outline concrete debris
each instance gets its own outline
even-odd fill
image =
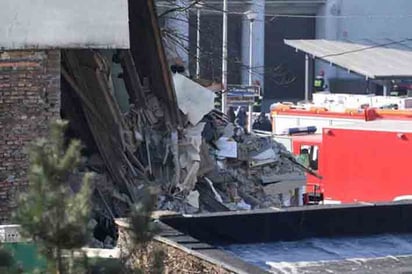
[[[198,173],[199,178],[204,176],[204,175],[209,173],[215,171],[215,167],[216,163],[212,157],[210,157],[210,147],[206,142],[202,141],[202,143],[200,147],[200,167]]]
[[[223,133],[223,137],[227,137],[230,138],[234,136],[235,129],[236,129],[234,125],[235,124],[230,123],[224,128]]]
[[[305,184],[304,169],[290,160],[292,156],[283,145],[276,142],[269,137],[246,134],[227,121],[225,116],[214,110],[203,117],[202,122],[204,122],[200,150],[195,150],[191,152],[200,154],[200,160],[192,155],[190,160],[186,157],[189,153],[182,148],[190,137],[182,136],[179,144],[182,174],[194,175],[186,170],[189,163],[200,165],[196,178],[192,177],[190,183],[179,184],[179,188],[183,188],[188,193],[194,189],[199,189],[200,195],[200,203],[209,203],[200,207],[202,211],[208,211],[220,208],[219,204],[231,210],[248,210],[254,208],[278,207],[297,203],[293,200],[299,200],[297,189]],[[282,183],[282,187],[265,189],[265,185]],[[190,133],[193,126],[187,125],[183,135]],[[201,181],[206,182],[202,186],[198,185]]]
[[[274,162],[278,161],[280,156],[279,157],[278,151],[277,151],[273,148],[270,146],[266,148],[251,155],[251,159],[258,162],[261,161],[267,161]]]
[[[104,248],[109,249],[111,249],[115,247],[115,242],[113,238],[109,236],[106,236],[106,237],[103,244],[104,244]]]
[[[216,143],[217,149],[217,155],[218,157],[237,158],[237,150],[238,150],[237,146],[237,142],[230,138],[226,137],[222,137],[218,139]]]
[[[303,180],[305,180],[305,178],[304,174],[300,173],[294,173],[296,174],[291,173],[289,174],[263,174],[261,177],[261,181],[263,185],[274,184],[272,183],[283,182],[300,182]]]
[[[199,162],[197,161],[195,161],[191,163],[190,169],[187,170],[186,175],[183,182],[178,184],[177,187],[182,190],[182,189],[186,190],[193,189],[195,186],[196,181],[197,183],[197,173],[199,169]]]
[[[198,172],[200,168],[200,147],[202,143],[202,132],[205,126],[205,123],[200,123],[193,127],[189,127],[184,130],[184,136],[179,143],[179,156],[180,170],[181,174],[184,174],[184,180],[176,185],[181,190],[193,190],[197,181]]]
[[[157,209],[191,214],[201,212],[236,210],[288,206],[296,203],[299,199],[298,189],[305,184],[304,171],[284,147],[270,138],[248,134],[228,121],[226,115],[213,108],[214,94],[183,76],[174,75],[177,101],[174,106],[170,97],[159,97],[160,91],[152,92],[153,83],[141,79],[132,61],[131,53],[123,51],[119,58],[123,69],[123,78],[127,84],[130,104],[127,113],[121,112],[113,94],[110,73],[111,69],[109,60],[97,51],[63,51],[62,75],[64,79],[62,93],[76,94],[77,98],[71,99],[81,106],[82,117],[70,122],[78,124],[73,128],[81,128],[80,137],[85,144],[92,144],[87,147],[88,159],[84,161],[82,171],[93,171],[98,174],[95,178],[93,198],[94,225],[94,231],[106,231],[95,235],[99,243],[92,243],[98,247],[111,245],[115,232],[111,231],[114,218],[126,216],[131,205],[142,201],[147,189],[155,187],[158,193]],[[176,121],[169,120],[172,116],[170,109],[181,108]],[[68,106],[64,110],[69,116],[78,110]],[[177,121],[187,121],[177,126]]]
[[[130,1],[130,49],[114,50],[61,50],[61,85],[63,118],[69,120],[71,138],[79,138],[85,146],[81,154],[87,157],[73,180],[73,192],[78,189],[82,173],[93,170],[96,174],[93,178],[93,215],[89,225],[94,228],[93,247],[111,247],[116,236],[114,219],[128,216],[131,205],[144,201],[148,189],[157,189],[157,209],[190,214],[206,212],[278,207],[296,204],[300,197],[297,189],[304,185],[304,169],[284,147],[270,138],[245,133],[244,129],[235,126],[224,113],[214,109],[215,92],[221,92],[223,85],[219,83],[208,83],[203,86],[178,73],[172,75],[166,60],[155,13],[148,1]],[[122,82],[121,86],[112,82]]]
[[[199,208],[199,197],[200,195],[198,191],[191,191],[187,197],[188,204],[195,208]]]
[[[252,208],[251,205],[247,204],[242,198],[236,205],[239,210],[250,210]]]
[[[213,212],[230,211],[230,210],[225,204],[231,202],[222,199],[223,202],[219,202],[216,198],[215,194],[210,187],[210,186],[202,177],[196,185],[196,190],[198,190],[200,195],[199,197],[200,207],[200,211],[203,212]],[[214,189],[220,194],[218,195],[222,197],[227,197],[221,192],[218,191],[220,190]]]
[[[218,202],[223,203],[223,200],[221,196],[216,190],[213,185],[213,183],[209,178],[205,177],[204,176],[204,180],[208,183],[210,188],[215,196],[215,198]]]
[[[88,246],[91,248],[104,248],[104,243],[100,241],[93,237],[92,236],[88,243]]]

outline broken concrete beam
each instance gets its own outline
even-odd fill
[[[276,182],[287,181],[306,181],[306,176],[303,174],[295,174],[291,173],[293,174],[277,174],[263,175],[261,176],[261,180],[262,184],[267,184]]]
[[[128,93],[130,97],[132,103],[142,107],[146,105],[146,100],[142,85],[132,56],[130,50],[118,50],[119,60],[123,70],[123,79]]]
[[[263,187],[264,193],[267,195],[275,195],[285,193],[292,192],[296,189],[306,185],[306,181],[283,181],[285,182],[280,182],[275,184],[271,184]]]
[[[245,200],[244,201],[252,206],[253,209],[261,204],[261,201],[251,195],[240,189],[238,189],[238,193],[241,198]]]
[[[178,184],[179,189],[184,190],[193,190],[197,181],[197,173],[199,169],[199,162],[193,162],[191,165],[190,169],[188,170],[187,175],[184,180],[181,184]]]

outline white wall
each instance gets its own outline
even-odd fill
[[[391,0],[387,1],[377,0],[342,0],[342,15],[358,15],[373,16],[371,17],[353,18],[341,19],[341,29],[339,34],[339,38],[357,39],[355,40],[367,38],[373,39],[388,38],[395,40],[412,37],[412,30],[411,26],[412,22],[412,1],[408,0]]]
[[[319,39],[335,40],[339,40],[339,32],[340,28],[339,26],[341,20],[337,18],[333,18],[333,16],[341,16],[341,10],[342,0],[329,0],[325,5],[321,7],[317,15],[322,17],[317,18],[316,23],[316,38]],[[325,71],[327,77],[332,78],[337,77],[337,72],[336,68],[322,62],[317,62],[315,68],[315,74],[317,74],[321,69]]]
[[[401,40],[405,38],[412,38],[412,0],[328,0],[327,4],[318,11],[318,16],[327,16],[327,18],[317,18],[317,39],[340,40],[350,40],[352,41],[371,40],[384,43],[386,38],[393,40]],[[354,75],[349,75],[347,72],[340,69],[333,68],[328,64],[321,62],[317,62],[315,73],[324,68],[328,77],[350,78],[353,79],[361,77]],[[333,18],[334,15],[342,16],[344,18]]]
[[[127,0],[1,0],[0,7],[0,48],[7,49],[40,48],[82,48],[86,47],[95,48],[129,48],[129,40],[128,7]]]

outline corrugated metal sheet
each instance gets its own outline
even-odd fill
[[[402,49],[408,49],[412,39],[406,39],[402,41],[389,41],[384,44],[377,44],[367,43],[369,44],[349,43],[340,41],[320,40],[285,40],[285,44],[310,55],[348,70],[365,76],[374,79],[389,79],[412,78],[412,51]]]

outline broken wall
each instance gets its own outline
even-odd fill
[[[8,51],[0,52],[0,223],[8,218],[14,199],[14,193],[19,187],[27,184],[26,176],[28,165],[27,145],[38,137],[47,136],[49,128],[50,121],[60,117],[60,50],[34,50],[32,51]]]
[[[136,66],[136,70],[141,80],[147,79],[154,95],[165,102],[165,108],[170,117],[170,125],[173,127],[180,126],[181,124],[175,92],[161,38],[161,34],[158,24],[158,19],[155,10],[154,1],[138,0],[129,0],[130,51]]]

